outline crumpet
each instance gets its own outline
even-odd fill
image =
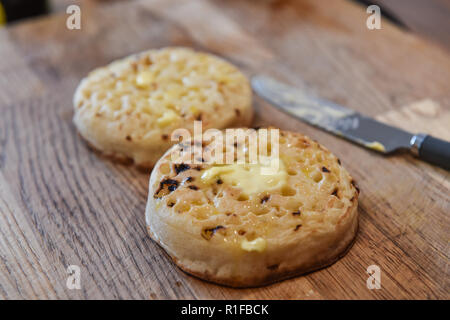
[[[172,147],[157,163],[150,177],[148,200],[146,210],[146,222],[150,236],[161,246],[181,269],[202,279],[235,287],[259,286],[314,270],[331,264],[344,254],[351,245],[357,232],[358,222],[358,190],[352,178],[336,156],[318,143],[298,133],[280,131],[279,146],[279,168],[271,176],[261,175],[260,164],[203,164],[173,163],[173,155],[188,145],[200,144],[200,141],[183,142]]]

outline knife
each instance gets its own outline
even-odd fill
[[[251,78],[252,89],[263,98],[281,110],[301,120],[358,144],[384,154],[388,154],[401,149],[408,149],[416,156],[423,160],[441,167],[450,170],[450,143],[423,133],[413,134],[385,124],[329,101],[307,94],[303,91],[292,87],[267,76],[256,75]]]

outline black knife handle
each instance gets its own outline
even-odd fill
[[[431,136],[429,135],[419,134],[415,135],[411,141],[411,145],[413,153],[417,154],[421,159],[428,162],[439,166],[447,170],[450,170],[450,142],[445,141]]]

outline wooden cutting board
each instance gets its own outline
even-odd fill
[[[279,112],[256,96],[253,103],[258,115],[254,125],[267,124],[304,133],[324,144],[338,156],[360,186],[360,230],[355,244],[346,256],[328,268],[266,287],[250,289],[233,289],[208,283],[187,275],[175,267],[159,247],[146,234],[144,216],[149,174],[124,165],[116,164],[91,152],[77,135],[72,122],[72,96],[77,83],[91,69],[132,53],[151,48],[172,45],[189,46],[221,55],[237,65],[249,75],[256,72],[272,75],[366,114],[414,131],[424,131],[450,140],[450,57],[449,53],[382,20],[382,30],[367,30],[365,8],[348,1],[203,1],[162,0],[158,1],[123,1],[94,5],[90,2],[82,2],[82,30],[69,30],[65,27],[67,15],[63,14],[34,20],[0,30],[0,298],[144,298],[329,299],[434,298],[449,299],[449,243],[450,185],[448,172],[417,160],[407,153],[385,157],[320,131]],[[81,274],[81,290],[69,290],[66,286],[68,265],[79,265]],[[375,264],[381,269],[381,289],[367,289],[367,267]]]

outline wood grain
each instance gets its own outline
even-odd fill
[[[370,31],[365,27],[366,13],[357,5],[344,1],[208,1],[157,0],[116,2],[94,6],[82,1],[82,30],[66,30],[64,14],[32,21],[0,30],[0,270],[0,297],[6,299],[24,298],[33,299],[135,298],[140,299],[316,299],[449,298],[449,226],[450,198],[449,173],[420,161],[407,154],[384,157],[322,132],[287,116],[256,97],[254,105],[257,111],[256,124],[269,124],[304,133],[326,145],[338,156],[357,181],[362,191],[360,201],[360,231],[355,245],[345,257],[330,267],[304,276],[261,288],[238,290],[210,284],[187,275],[175,267],[161,250],[146,234],[144,216],[149,174],[141,172],[132,167],[116,164],[95,154],[79,138],[72,123],[72,95],[79,80],[91,69],[137,51],[170,45],[190,46],[218,54],[238,65],[249,75],[257,72],[269,74],[364,113],[415,131],[420,118],[433,124],[419,128],[442,138],[448,128],[449,97],[450,57],[446,52],[384,21],[382,30]],[[380,266],[382,274],[382,289],[370,290],[366,288],[367,267],[373,264]],[[68,265],[79,265],[81,269],[81,290],[69,290],[66,286]],[[417,115],[417,108],[410,105],[428,99],[437,105],[438,111]]]

